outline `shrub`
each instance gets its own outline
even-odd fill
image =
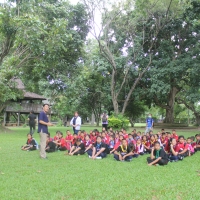
[[[126,128],[128,127],[130,122],[129,121],[127,118],[122,115],[118,114],[120,115],[112,115],[112,116],[108,118],[108,123],[109,127],[116,128]]]

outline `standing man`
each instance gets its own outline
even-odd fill
[[[31,111],[29,117],[28,116],[30,130],[30,134],[33,135],[35,131],[36,120],[36,116],[34,115],[34,111]]]
[[[152,117],[152,113],[151,115],[150,112],[146,120],[146,129],[145,133],[146,133],[153,130],[154,121]]]
[[[104,127],[107,132],[108,124],[108,114],[107,116],[106,112],[104,112],[101,117],[102,121],[102,129]]]
[[[49,106],[48,104],[44,104],[43,107],[43,111],[40,112],[38,119],[38,132],[40,135],[40,156],[42,159],[46,159],[46,150],[45,152],[46,143],[48,132],[48,126],[53,126],[53,124],[49,122],[49,120],[47,116],[47,114],[49,110]]]
[[[77,132],[80,131],[81,123],[81,118],[79,116],[77,110],[74,114],[74,117],[71,119],[70,124],[73,128],[74,134],[75,134],[79,133]]]

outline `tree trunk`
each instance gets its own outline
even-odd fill
[[[132,127],[134,127],[134,123],[135,124],[131,116],[129,119],[131,126]]]
[[[194,113],[196,121],[196,125],[200,126],[200,114],[198,113],[196,113],[195,115]]]
[[[172,87],[170,92],[168,96],[168,102],[166,108],[166,116],[164,120],[164,123],[174,123],[174,106],[176,94],[178,93],[178,89],[176,87]]]

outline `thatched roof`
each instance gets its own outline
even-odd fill
[[[15,78],[11,79],[16,83],[16,86],[15,87],[20,90],[23,90],[24,95],[24,99],[35,100],[46,100],[46,98],[38,94],[26,91],[25,88],[25,87],[22,81],[20,80],[22,79]]]

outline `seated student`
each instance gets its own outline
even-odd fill
[[[195,153],[196,151],[196,147],[195,136],[191,136],[190,138],[191,140],[191,144],[194,149]]]
[[[187,137],[188,151],[188,156],[192,156],[195,152],[194,147],[192,145],[192,141],[190,137],[188,139]]]
[[[168,138],[166,137],[166,133],[162,133],[160,140],[161,144],[161,145],[163,148],[164,150],[167,143],[168,145]]]
[[[144,155],[144,147],[141,141],[141,139],[138,139],[136,143],[135,150],[135,152],[134,157],[138,157],[140,155]]]
[[[114,138],[115,142],[114,140],[115,144],[119,142],[119,134],[117,132],[115,135],[115,140]]]
[[[49,131],[47,135],[48,137],[49,135],[49,141],[53,141],[55,139],[51,138]]]
[[[85,144],[84,142],[85,148],[85,152],[92,151],[92,147],[93,145],[88,134],[87,136],[86,134],[85,139]]]
[[[64,138],[63,139],[63,134],[61,131],[59,134],[59,140],[58,141],[54,141],[54,142],[56,145],[57,150],[64,151],[68,150],[67,149],[67,144]]]
[[[154,148],[155,141],[156,143],[155,137],[156,136],[152,135],[151,134],[149,142],[150,144],[150,149],[153,148]]]
[[[162,147],[162,145],[158,134],[156,134],[154,135],[155,141],[155,142],[159,142],[161,147]]]
[[[108,145],[109,145],[109,137],[105,135],[107,134],[104,132],[102,132],[102,137],[101,135],[102,141],[102,142]]]
[[[121,135],[120,134],[119,139],[117,143],[116,142],[112,151],[110,151],[110,154],[114,153],[114,152],[122,143],[123,138],[124,139],[123,135]]]
[[[93,145],[94,144],[96,143],[96,138],[97,138],[95,130],[94,132],[93,130],[90,136],[90,139]]]
[[[80,138],[82,143],[86,142],[85,141],[85,138],[84,131],[81,131],[79,136],[77,137]]]
[[[27,140],[26,144],[21,147],[21,150],[27,151],[31,151],[36,150],[36,143],[34,139],[33,139],[31,134],[29,134],[31,133],[27,134]]]
[[[50,137],[48,136],[47,135],[46,146],[45,151],[49,153],[54,152],[55,152],[56,148],[56,144],[52,141],[50,141]]]
[[[150,148],[150,144],[148,140],[147,139],[146,135],[145,134],[142,138],[142,143],[144,147],[144,153],[149,153],[150,155],[151,151]]]
[[[108,148],[109,148],[110,153],[113,151],[115,143],[114,140],[114,136],[110,136]]]
[[[73,134],[72,146],[75,144],[77,139],[78,139],[78,135],[77,134]]]
[[[179,160],[178,154],[179,150],[178,146],[177,145],[176,139],[175,138],[171,138],[170,140],[169,147],[169,152],[168,157],[170,162],[175,162]]]
[[[95,143],[93,147],[92,152],[88,152],[89,158],[96,159],[101,159],[106,157],[107,156],[106,151],[106,144],[102,142],[102,140],[100,136],[97,137],[97,142]]]
[[[196,146],[195,150],[198,151],[200,151],[200,134],[196,134],[195,136],[196,140]]]
[[[128,138],[128,134],[126,133],[126,129],[123,128],[122,131],[123,129],[122,135],[123,133],[123,137],[127,140]]]
[[[137,133],[137,139],[141,139],[141,132],[139,130]]]
[[[185,142],[184,136],[179,136],[179,141],[177,145],[179,149],[179,154],[178,152],[179,160],[183,160],[184,157],[187,157],[189,152],[188,151],[189,145],[186,143]]]
[[[158,165],[156,164],[163,165],[167,165],[168,163],[168,157],[164,150],[161,147],[159,142],[155,142],[154,146],[151,150],[151,156],[147,158],[147,161],[149,166],[154,165]]]
[[[127,143],[126,139],[123,139],[122,142],[122,144],[115,150],[114,155],[114,159],[116,159],[118,161],[131,161],[132,157],[133,156],[128,154],[132,151],[131,150],[128,144]],[[133,143],[132,146],[134,146]]]
[[[67,150],[69,151],[72,145],[73,139],[73,135],[69,132],[71,131],[67,130],[66,133],[67,134],[65,139],[67,146]]]
[[[177,135],[175,130],[172,130],[172,134],[171,137],[175,139],[176,139],[177,143],[179,139],[178,135]]]
[[[60,131],[57,131],[55,137],[54,135],[53,141],[58,141],[59,139],[59,135]]]
[[[128,144],[131,144],[133,140],[134,140],[132,135],[130,134],[128,134],[128,139],[127,140]]]
[[[75,155],[83,155],[85,152],[85,146],[83,142],[82,144],[82,141],[79,137],[76,141],[76,142],[72,147],[70,150],[69,155],[72,155],[70,156]]]

